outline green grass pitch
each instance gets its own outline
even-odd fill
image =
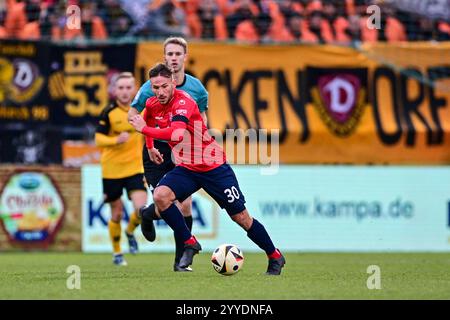
[[[179,299],[233,300],[248,299],[275,300],[296,299],[450,299],[450,254],[439,253],[285,253],[287,263],[281,276],[277,277],[263,275],[266,267],[266,259],[264,254],[249,253],[245,255],[244,268],[235,276],[222,276],[214,271],[210,262],[210,253],[203,252],[194,258],[193,273],[176,273],[172,271],[173,255],[160,253],[131,255],[125,255],[129,265],[125,267],[119,267],[112,265],[110,254],[54,253],[0,253],[0,299],[162,299],[166,300]],[[81,289],[68,290],[66,283],[71,274],[66,273],[68,265],[78,265],[81,271]],[[369,265],[376,265],[380,267],[381,275],[381,289],[368,290],[366,281],[371,275],[366,272]]]

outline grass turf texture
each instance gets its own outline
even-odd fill
[[[346,253],[285,253],[287,263],[281,276],[277,277],[263,275],[267,265],[265,254],[246,254],[243,269],[235,276],[223,276],[215,272],[210,262],[210,253],[204,252],[194,258],[194,273],[176,273],[172,271],[173,254],[151,254],[125,255],[129,265],[125,267],[113,266],[110,254],[53,253],[0,253],[0,299],[162,299],[166,300],[179,299],[226,299],[230,300],[247,299],[273,299],[278,300],[295,299],[450,299],[450,255],[437,253],[376,253],[372,254]],[[66,270],[69,265],[78,265],[81,269],[81,290],[68,290],[66,284],[69,275]],[[370,265],[378,265],[381,270],[381,290],[369,290],[366,285],[369,275],[366,268]]]

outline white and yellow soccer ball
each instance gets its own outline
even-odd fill
[[[214,270],[223,275],[232,275],[236,274],[240,269],[241,271],[244,261],[244,257],[243,253],[236,245],[230,244],[222,244],[213,251],[211,260]]]

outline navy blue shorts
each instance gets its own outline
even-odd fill
[[[177,166],[163,177],[157,186],[167,186],[174,192],[177,200],[181,202],[197,191],[202,188],[216,201],[221,208],[225,209],[230,216],[242,212],[245,208],[245,198],[241,191],[236,177],[232,168],[226,163],[208,172],[195,172],[180,166]]]

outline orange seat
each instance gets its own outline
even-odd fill
[[[236,12],[236,11],[240,5],[239,1],[236,1],[232,3],[229,2],[229,0],[216,0],[216,2],[218,6],[221,13],[225,16],[227,16]]]
[[[441,32],[450,34],[450,24],[445,22],[441,22],[438,24],[438,28]]]
[[[102,19],[99,17],[95,16],[92,20],[92,33],[91,38],[93,39],[100,40],[107,39],[108,35],[104,24]],[[71,40],[78,37],[87,37],[83,32],[82,28],[80,29],[70,29],[66,26],[64,29],[63,34],[63,38],[67,40]]]
[[[279,42],[290,42],[298,40],[300,40],[295,38],[286,26],[284,26],[280,28],[271,27],[270,30],[269,34],[272,41]]]
[[[308,21],[304,20],[302,20],[301,23],[301,41],[306,42],[310,42],[315,43],[319,42],[319,39],[316,34],[315,34],[310,31]]]
[[[406,41],[407,39],[405,28],[404,26],[397,18],[393,17],[388,17],[386,23],[386,32],[385,30],[386,37],[388,42],[391,42]]]
[[[5,27],[1,26],[0,27],[0,39],[4,39],[8,37],[8,32],[7,32]]]
[[[355,10],[354,0],[346,0],[345,3],[346,10],[347,16],[350,16],[355,15],[356,11]]]
[[[397,19],[393,17],[389,17],[386,19],[385,34],[386,38],[388,42],[392,42],[405,41],[407,40],[405,29],[402,23]],[[379,32],[376,28],[372,29],[368,29],[367,22],[370,17],[361,17],[360,21],[361,35],[362,41],[367,42],[378,42],[378,32]]]
[[[40,39],[41,34],[40,33],[40,26],[38,21],[34,21],[26,24],[23,29],[19,32],[18,37],[20,39],[35,40]]]
[[[341,16],[337,18],[334,22],[333,26],[335,31],[336,36],[335,37],[335,41],[341,43],[349,43],[351,40],[350,36],[346,33],[346,31],[349,26],[349,21],[345,18]]]
[[[320,25],[320,30],[321,36],[325,43],[333,43],[334,41],[334,37],[329,23],[326,19],[322,19]],[[302,40],[310,42],[319,42],[319,38],[316,34],[311,31],[309,25],[309,21],[302,21]]]
[[[221,14],[217,14],[215,17],[214,21],[215,31],[215,36],[216,40],[225,40],[228,38],[228,34],[225,17]]]
[[[188,13],[190,14],[186,14],[186,22],[189,29],[190,35],[191,37],[196,38],[201,38],[202,34],[202,24],[200,19],[197,13]]]
[[[25,3],[21,2],[19,3],[13,0],[9,0],[7,3],[7,7],[5,21],[5,28],[7,33],[10,38],[17,38],[23,29],[27,22],[26,12],[25,11]]]

